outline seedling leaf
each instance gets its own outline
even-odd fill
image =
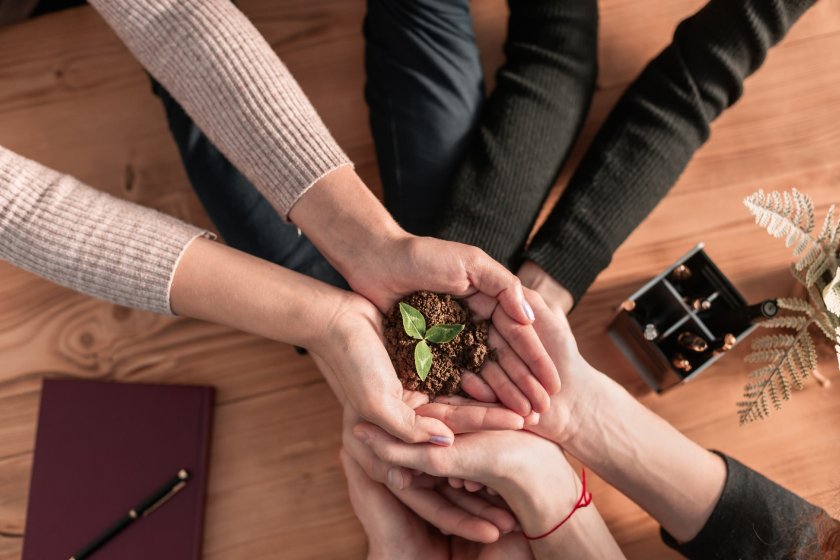
[[[399,306],[403,322],[404,329],[407,335],[411,337],[422,341],[426,333],[426,321],[422,314],[415,308],[407,304],[400,302]]]
[[[450,342],[464,329],[464,325],[460,324],[439,324],[431,327],[426,334],[426,340],[433,343],[442,344]]]
[[[426,341],[422,340],[416,344],[414,356],[416,371],[421,380],[425,381],[430,371],[432,364],[432,353]]]

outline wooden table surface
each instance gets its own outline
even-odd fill
[[[308,357],[298,356],[291,347],[197,321],[166,318],[94,301],[0,263],[0,560],[20,556],[41,378],[48,376],[145,382],[214,384],[218,389],[204,553],[207,559],[314,558],[362,558],[366,540],[351,511],[337,458],[340,418],[338,406]],[[622,247],[571,318],[584,355],[636,393],[643,402],[698,442],[731,454],[835,514],[840,507],[840,384],[825,390],[812,383],[769,420],[739,429],[735,410],[746,376],[743,345],[694,381],[663,396],[651,395],[606,338],[605,328],[617,304],[699,241],[750,301],[792,293],[793,283],[787,272],[788,252],[754,225],[740,201],[755,189],[799,188],[813,197],[821,214],[840,194],[840,0],[823,0],[805,16],[746,86],[744,98],[714,124],[712,136],[668,197]],[[82,7],[0,30],[0,145],[75,176],[98,188],[208,227],[208,221],[187,183],[159,105],[141,68],[91,7]],[[363,79],[361,24],[365,3],[342,0],[241,0],[241,5],[295,74],[369,185],[379,187],[362,91]],[[624,87],[669,40],[676,23],[703,4],[697,0],[601,0],[599,88],[576,154],[558,184],[564,185],[576,161]],[[628,557],[642,559],[675,557],[660,543],[655,522],[623,496],[595,479],[592,486],[600,509]],[[489,81],[500,60],[507,12],[502,0],[474,0],[474,14]],[[835,381],[840,377],[830,347],[824,346],[821,372]]]

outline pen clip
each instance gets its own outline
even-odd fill
[[[185,487],[187,483],[186,480],[183,480],[177,484],[166,494],[142,513],[142,518],[147,516],[160,507],[169,500],[177,493]]]

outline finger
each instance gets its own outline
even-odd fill
[[[471,372],[463,372],[461,380],[461,389],[471,397],[481,402],[493,403],[498,401],[498,397],[491,387],[479,376]]]
[[[464,483],[464,487],[467,491],[472,492],[477,492],[483,489],[484,485],[475,481],[465,480]]]
[[[522,416],[510,410],[500,407],[494,407],[475,405],[455,405],[436,402],[420,406],[414,411],[419,415],[429,418],[435,418],[446,424],[455,434],[483,431],[502,430],[518,430],[524,427],[524,420]]]
[[[534,410],[538,412],[546,412],[550,406],[550,398],[548,393],[521,358],[507,343],[495,328],[491,328],[488,340],[491,347],[495,350],[497,363],[512,382],[528,400]]]
[[[559,373],[532,325],[522,325],[513,320],[505,314],[497,310],[493,315],[492,321],[495,328],[510,347],[516,353],[550,394],[554,394],[560,390],[560,380]]]
[[[407,404],[396,398],[386,398],[379,407],[362,415],[367,420],[372,422],[396,437],[408,443],[431,443],[441,446],[450,446],[454,440],[454,432],[439,419],[420,416]]]
[[[464,487],[464,480],[456,477],[448,477],[448,482],[449,484],[452,488],[461,489]]]
[[[489,521],[471,514],[448,500],[436,490],[432,489],[411,488],[397,492],[397,497],[407,506],[424,519],[446,534],[454,535],[477,542],[492,543],[498,540],[500,536],[499,528]]]
[[[394,521],[402,517],[398,514],[405,509],[390,491],[380,484],[368,478],[361,466],[343,449],[340,453],[340,458],[348,484],[348,489],[352,507],[369,535],[373,533],[392,532],[398,534],[404,527],[392,526]]]
[[[532,411],[530,402],[518,387],[514,384],[503,370],[500,365],[495,362],[486,362],[481,371],[482,378],[495,393],[502,404],[523,417],[528,415]]]
[[[370,449],[381,460],[388,464],[413,469],[418,469],[433,476],[444,477],[451,475],[456,476],[462,476],[462,473],[454,472],[446,472],[452,468],[450,449],[431,445],[412,445],[400,441],[376,426],[368,423],[363,423],[356,426],[352,429],[353,435]]]
[[[526,427],[530,426],[534,426],[538,424],[540,419],[540,414],[536,412],[532,412],[531,414],[527,415],[524,419],[524,426]]]
[[[470,513],[493,523],[503,534],[512,531],[516,524],[516,518],[508,511],[498,507],[478,496],[445,485],[440,487],[440,492],[452,503]]]
[[[476,250],[470,257],[467,263],[467,273],[471,284],[482,293],[496,298],[504,311],[511,319],[523,324],[529,324],[533,322],[535,317],[532,307],[525,297],[520,280],[502,265],[481,250]]]
[[[386,484],[390,488],[396,490],[404,489],[421,483],[418,477],[413,476],[410,470],[384,462],[375,455],[370,448],[355,438],[349,430],[345,430],[343,441],[343,449],[370,479],[378,483]]]
[[[499,306],[499,302],[496,298],[480,292],[477,292],[472,295],[465,297],[464,300],[472,313],[473,319],[484,320],[489,320],[494,312]]]

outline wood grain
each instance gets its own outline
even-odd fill
[[[218,387],[204,555],[212,559],[309,558],[363,558],[365,538],[350,508],[337,458],[340,417],[337,405],[310,360],[286,346],[200,322],[159,317],[94,301],[0,263],[0,560],[19,558],[24,521],[41,378],[53,376],[173,383],[208,383]],[[744,98],[714,125],[712,136],[670,194],[621,248],[571,318],[584,354],[637,394],[644,403],[703,445],[726,451],[830,511],[840,511],[840,399],[836,389],[808,388],[768,421],[738,429],[735,408],[745,378],[742,347],[691,383],[659,397],[649,393],[607,340],[605,330],[617,303],[699,241],[750,300],[789,293],[794,284],[786,272],[787,250],[754,226],[739,201],[755,189],[799,188],[813,196],[821,211],[840,198],[840,130],[840,0],[823,0],[803,18],[747,85]],[[0,30],[0,144],[75,176],[96,187],[208,227],[209,223],[189,188],[157,100],[151,95],[146,75],[94,11],[83,7]],[[363,98],[362,2],[339,0],[243,0],[239,3],[294,72],[329,126],[374,191],[380,189]],[[584,149],[624,87],[668,41],[678,20],[702,6],[702,0],[601,0],[599,88],[578,148],[558,184],[559,193]],[[592,481],[598,506],[629,558],[675,558],[659,541],[657,525],[640,509],[600,481]],[[507,15],[504,0],[474,0],[473,12],[489,88],[500,60]],[[834,357],[825,348],[822,373],[840,382]]]

